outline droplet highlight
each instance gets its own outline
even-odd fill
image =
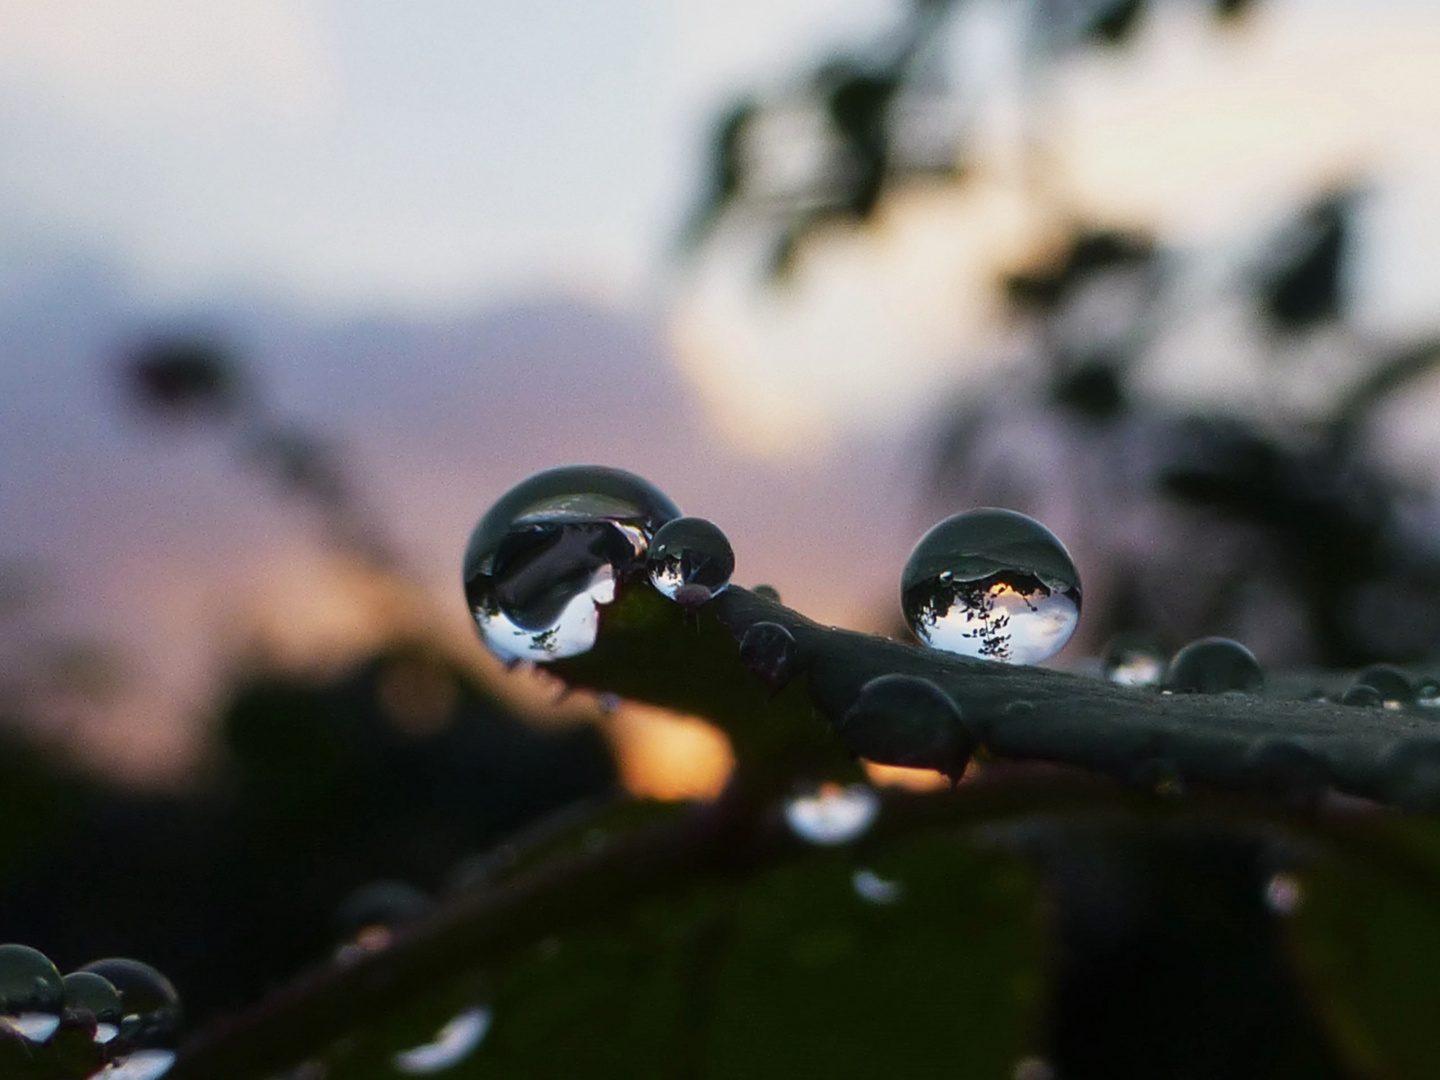
[[[93,1080],[158,1080],[168,1072],[175,1062],[176,1055],[173,1051],[160,1049],[150,1049],[137,1051],[116,1060],[94,1075]]]
[[[1267,908],[1276,915],[1285,916],[1293,914],[1298,908],[1303,898],[1303,889],[1298,877],[1285,871],[1272,876],[1265,885],[1264,900]]]
[[[621,582],[643,573],[651,539],[662,525],[680,516],[678,508],[662,493],[642,478],[621,470],[595,466],[569,466],[541,472],[513,488],[482,517],[471,536],[463,563],[467,603],[484,644],[504,661],[547,661],[582,654],[592,648],[598,633],[599,609],[615,600]]]
[[[903,570],[901,589],[902,610],[911,629],[928,646],[952,653],[1014,664],[1035,664],[1054,656],[1072,636],[1080,615],[1081,591],[1079,573],[1062,543],[1038,521],[1012,510],[983,508],[951,516],[933,527],[920,540]]]
[[[1355,678],[1355,685],[1367,685],[1374,688],[1379,694],[1383,705],[1388,708],[1399,709],[1411,704],[1415,698],[1415,689],[1409,677],[1400,669],[1391,665],[1377,664],[1363,669]]]
[[[777,623],[759,622],[746,629],[739,644],[740,659],[749,671],[772,688],[778,690],[793,678],[799,666],[798,644],[790,631]]]
[[[1106,679],[1118,685],[1137,687],[1155,687],[1163,681],[1167,660],[1164,650],[1156,643],[1146,638],[1123,636],[1112,641],[1107,645],[1102,659],[1103,669]]]
[[[397,1071],[405,1075],[427,1075],[449,1069],[466,1058],[478,1048],[489,1031],[493,1019],[491,1008],[482,1006],[465,1010],[444,1025],[437,1033],[434,1041],[395,1054],[391,1061]]]
[[[1264,682],[1263,670],[1254,655],[1241,643],[1224,637],[1208,637],[1192,642],[1180,650],[1171,661],[1165,677],[1166,688],[1178,693],[1214,694],[1234,691],[1247,692],[1258,690]]]
[[[117,1035],[124,1015],[120,994],[110,982],[102,976],[92,972],[78,971],[66,975],[63,980],[64,1008],[68,1014],[90,1014],[96,1023],[93,1041],[102,1044],[110,1043]]]
[[[886,879],[868,869],[857,869],[852,875],[852,886],[857,896],[868,903],[884,906],[897,903],[903,898],[904,888],[899,882]]]
[[[794,796],[785,803],[784,813],[787,824],[795,835],[806,842],[821,846],[833,846],[847,843],[864,834],[873,824],[879,812],[879,799],[874,789],[864,784],[843,785],[826,782],[812,791]]]
[[[724,533],[710,521],[696,517],[680,517],[666,523],[657,530],[650,544],[647,557],[647,568],[651,582],[659,592],[688,609],[699,608],[728,587],[735,565],[733,550]]]
[[[85,965],[80,970],[98,975],[108,981],[120,995],[122,1011],[119,1036],[130,1046],[140,1049],[173,1049],[178,1036],[181,1019],[180,998],[174,987],[164,975],[149,965],[129,958],[109,958]]]

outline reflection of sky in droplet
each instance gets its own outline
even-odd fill
[[[1302,885],[1293,874],[1281,872],[1272,876],[1265,887],[1265,904],[1276,915],[1289,915],[1297,909],[1303,897]]]
[[[96,1024],[96,1029],[93,1037],[93,1041],[99,1044],[106,1044],[113,1040],[118,1034],[119,1030],[117,1025],[101,1022]]]
[[[792,831],[803,840],[818,845],[836,845],[848,842],[862,835],[873,823],[879,811],[879,799],[874,789],[864,784],[854,784],[844,787],[829,782],[813,792],[792,797],[785,805],[785,818]]]
[[[1051,657],[1065,645],[1078,623],[1079,608],[1068,595],[1039,586],[1034,591],[1023,591],[1004,581],[994,579],[973,583],[935,583],[935,596],[922,605],[915,631],[929,647],[968,656],[1017,664],[1036,664]]]
[[[175,1052],[166,1050],[140,1050],[108,1065],[94,1076],[94,1080],[156,1080],[168,1072],[175,1060]]]
[[[1141,652],[1136,652],[1127,655],[1107,671],[1109,680],[1120,685],[1141,687],[1156,686],[1163,677],[1165,665],[1162,659],[1154,655]]]
[[[858,869],[852,876],[852,883],[854,890],[859,897],[867,902],[879,905],[886,905],[898,902],[904,894],[903,886],[898,882],[885,879],[868,869]]]
[[[553,624],[537,631],[518,626],[500,609],[489,611],[478,607],[472,613],[486,646],[502,660],[548,661],[583,654],[593,647],[598,633],[598,607],[613,602],[616,593],[613,570],[607,566],[598,570],[588,587],[571,599]]]
[[[37,1043],[46,1041],[59,1026],[59,1017],[53,1014],[36,1012],[26,1012],[7,1019],[10,1026],[26,1039]]]
[[[392,1060],[397,1071],[409,1075],[424,1075],[450,1068],[465,1058],[480,1045],[491,1025],[492,1011],[487,1007],[476,1007],[460,1013],[441,1028],[432,1042],[396,1054]]]

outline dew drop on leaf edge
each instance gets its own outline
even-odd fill
[[[483,643],[504,661],[545,661],[583,654],[593,646],[598,632],[599,608],[613,601],[622,582],[642,574],[651,539],[662,525],[681,516],[677,507],[653,485],[630,472],[601,466],[564,466],[535,474],[506,493],[481,518],[467,544],[463,574],[467,602]]]
[[[1264,682],[1263,669],[1252,653],[1242,644],[1229,638],[1207,637],[1190,643],[1176,653],[1167,669],[1164,684],[1166,688],[1178,693],[1214,694],[1235,691],[1245,692],[1258,690]]]
[[[929,647],[962,655],[1015,664],[1035,664],[1054,656],[1067,642],[1077,626],[1081,607],[1081,586],[1078,571],[1061,541],[1038,521],[1010,509],[980,508],[951,516],[931,528],[916,545],[901,575],[901,608],[912,631]]]

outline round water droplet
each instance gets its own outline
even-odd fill
[[[8,1026],[28,1040],[35,1042],[45,1042],[59,1026],[59,1016],[63,1002],[63,983],[58,968],[42,953],[23,944],[0,945],[0,1016]]]
[[[777,604],[782,602],[780,593],[775,587],[768,584],[759,584],[750,589],[753,594]]]
[[[878,905],[889,905],[898,902],[903,896],[904,888],[899,882],[888,880],[867,869],[857,869],[852,876],[852,886],[857,895],[866,902]]]
[[[174,1047],[180,1026],[181,1010],[179,995],[166,977],[153,967],[135,960],[123,958],[109,958],[87,964],[79,970],[99,975],[111,983],[120,996],[123,1014],[119,1033],[128,1045],[141,1049],[169,1049]]]
[[[1381,692],[1373,686],[1366,684],[1356,684],[1348,687],[1340,699],[1340,704],[1347,706],[1367,708],[1378,708],[1384,705],[1384,701]]]
[[[697,608],[728,587],[735,564],[733,550],[723,532],[709,521],[696,517],[680,517],[666,523],[653,536],[647,558],[647,566],[651,582],[662,594],[687,608]]]
[[[902,610],[911,629],[928,646],[964,655],[1017,664],[1035,664],[1056,654],[1070,638],[1079,620],[1081,597],[1079,574],[1063,544],[1039,522],[1015,511],[986,508],[955,515],[930,528],[913,551],[902,574]]]
[[[482,1042],[492,1023],[492,1010],[487,1007],[476,1007],[460,1013],[441,1028],[432,1042],[395,1054],[392,1061],[397,1072],[408,1075],[426,1075],[448,1069],[468,1057]]]
[[[749,627],[742,637],[739,646],[740,657],[746,668],[774,689],[782,687],[792,679],[798,667],[798,645],[789,630],[778,624],[770,622],[758,622]]]
[[[835,783],[823,783],[812,791],[796,795],[786,803],[784,811],[787,824],[798,837],[810,843],[823,846],[844,844],[859,837],[872,825],[879,812],[879,799],[874,789],[865,784],[840,785]]]
[[[1150,687],[1159,685],[1164,676],[1167,659],[1164,651],[1158,644],[1149,638],[1132,635],[1123,635],[1111,641],[1106,647],[1103,659],[1103,669],[1107,680],[1120,685],[1139,687]]]
[[[95,1042],[104,1044],[113,1040],[119,1032],[119,1026],[124,1016],[120,994],[110,982],[102,976],[92,972],[78,971],[66,975],[63,980],[65,1011],[71,1013],[88,1014],[94,1018],[96,1026],[93,1038]]]
[[[1303,896],[1302,886],[1298,878],[1288,872],[1281,872],[1272,876],[1266,884],[1264,897],[1267,908],[1277,915],[1286,916],[1292,914],[1299,906]]]
[[[174,1063],[176,1055],[173,1051],[160,1049],[140,1050],[116,1060],[94,1075],[90,1080],[158,1080],[168,1072]]]
[[[341,942],[335,958],[342,963],[352,962],[365,954],[387,948],[391,942],[394,930],[426,914],[434,904],[425,893],[407,883],[399,881],[378,881],[362,886],[344,900],[337,911],[336,922]]]
[[[1313,806],[1322,796],[1329,782],[1329,776],[1322,760],[1299,744],[1285,739],[1265,739],[1250,748],[1245,757],[1246,775],[1250,788],[1258,794],[1281,800],[1290,808],[1300,810]]]
[[[598,608],[614,601],[618,582],[642,573],[650,540],[661,525],[680,516],[678,508],[652,485],[631,473],[597,466],[572,466],[548,470],[527,479],[502,497],[481,519],[470,538],[464,561],[466,599],[483,641],[500,659],[544,661],[582,654],[593,646],[598,630]]]
[[[1208,637],[1192,642],[1177,653],[1170,663],[1165,680],[1166,687],[1177,692],[1210,694],[1234,691],[1253,691],[1259,689],[1264,680],[1263,671],[1253,654],[1239,642],[1221,637]]]
[[[1425,677],[1416,682],[1414,704],[1424,709],[1440,708],[1440,680],[1432,677]]]
[[[936,769],[955,779],[962,775],[977,742],[962,720],[960,708],[941,687],[922,677],[891,673],[866,682],[852,704],[834,726],[854,753],[878,764]]]
[[[1390,665],[1379,664],[1366,667],[1356,676],[1355,684],[1372,686],[1379,693],[1383,704],[1390,708],[1401,708],[1411,703],[1415,696],[1415,689],[1407,675],[1400,669]]]

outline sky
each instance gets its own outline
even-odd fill
[[[710,120],[741,92],[782,90],[806,65],[893,26],[901,0],[529,0],[0,0],[0,516],[0,559],[37,563],[57,586],[39,614],[49,633],[116,640],[152,696],[132,696],[106,714],[130,717],[87,736],[95,750],[161,774],[192,756],[209,692],[258,625],[293,650],[352,647],[375,621],[357,577],[324,556],[311,523],[243,469],[223,432],[168,438],[126,418],[110,368],[127,343],[154,329],[200,327],[238,345],[279,410],[344,445],[376,508],[439,602],[448,631],[465,629],[448,588],[465,532],[491,499],[530,471],[563,461],[599,460],[648,474],[690,511],[716,518],[736,542],[744,582],[770,581],[807,614],[845,625],[883,625],[899,563],[926,523],[918,492],[932,430],[945,403],[1016,371],[1020,349],[992,290],[996,273],[1052,241],[1064,215],[1026,195],[1015,42],[1001,0],[973,0],[942,55],[954,80],[987,91],[968,115],[975,176],[964,189],[912,189],[888,204],[870,229],[820,237],[785,290],[764,289],[755,277],[753,237],[733,229],[690,265],[673,260],[673,241],[699,187]],[[1305,384],[1277,386],[1225,285],[1268,229],[1328,181],[1367,180],[1353,289],[1358,330],[1379,340],[1419,332],[1440,302],[1440,12],[1419,1],[1264,0],[1238,31],[1218,31],[1182,0],[1162,0],[1128,51],[1060,62],[1045,89],[1049,157],[1068,213],[1156,230],[1200,268],[1167,350],[1141,375],[1147,393],[1261,411]],[[1397,411],[1383,438],[1396,465],[1432,477],[1440,452],[1440,386]]]

